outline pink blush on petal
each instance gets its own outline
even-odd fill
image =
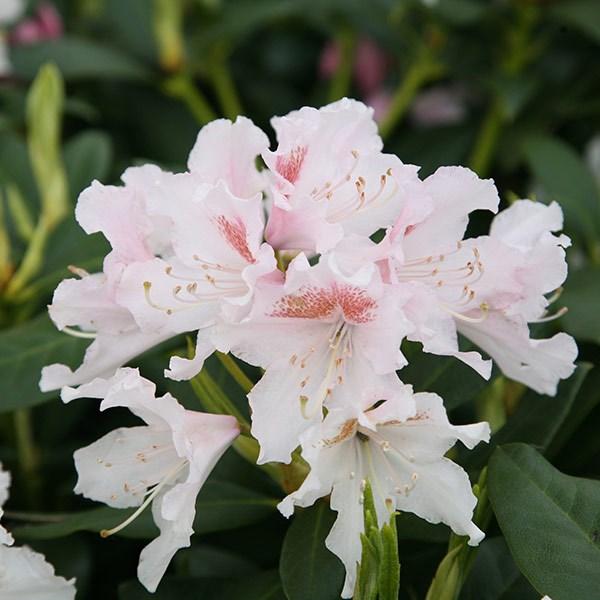
[[[278,156],[276,162],[276,169],[279,174],[292,184],[297,180],[308,149],[304,146],[298,146],[291,151],[287,156]]]
[[[223,215],[216,217],[216,223],[221,233],[228,243],[243,259],[252,264],[257,262],[248,246],[247,239],[247,233],[245,225],[241,220],[237,219],[235,221],[229,220]]]

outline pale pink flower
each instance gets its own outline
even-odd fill
[[[291,516],[295,506],[308,507],[319,498],[331,494],[331,507],[338,512],[338,517],[326,540],[326,546],[342,560],[347,571],[342,597],[350,598],[354,590],[357,564],[362,556],[360,536],[364,528],[362,494],[366,479],[371,483],[379,523],[387,522],[394,511],[411,512],[432,523],[446,523],[459,535],[469,536],[469,545],[477,545],[485,535],[471,520],[477,502],[467,475],[463,469],[444,456],[458,439],[468,448],[472,448],[481,441],[489,441],[490,431],[487,422],[455,427],[449,423],[441,398],[435,394],[423,393],[413,395],[409,385],[404,388],[404,398],[399,396],[363,413],[354,413],[346,407],[330,410],[322,423],[306,431],[301,437],[302,455],[311,467],[311,471],[299,489],[280,502],[279,509],[286,516]],[[407,398],[414,398],[416,409],[411,415],[406,415]]]
[[[170,393],[156,399],[154,384],[140,376],[136,369],[120,369],[110,380],[98,379],[68,391],[68,400],[83,397],[103,398],[99,410],[115,407],[126,407],[147,424],[140,426],[116,429],[90,445],[75,452],[74,459],[79,478],[74,492],[116,508],[139,507],[128,519],[111,530],[103,532],[104,538],[120,530],[132,521],[151,503],[153,517],[161,534],[142,550],[138,570],[138,578],[149,591],[155,591],[171,560],[178,549],[189,546],[195,514],[196,497],[218,460],[239,434],[239,427],[234,417],[185,410]]]
[[[568,238],[551,234],[562,228],[562,213],[558,204],[547,206],[526,200],[517,202],[494,218],[489,236],[463,240],[469,213],[476,208],[496,211],[499,197],[491,180],[481,180],[467,169],[446,167],[440,169],[423,182],[433,203],[431,213],[421,220],[400,218],[387,239],[391,244],[391,264],[386,265],[391,280],[411,290],[413,295],[402,309],[415,328],[407,338],[423,343],[424,351],[459,357],[488,378],[492,364],[482,360],[477,352],[462,353],[458,348],[457,331],[474,342],[494,359],[506,375],[529,386],[540,393],[555,394],[558,380],[566,378],[573,372],[577,349],[572,338],[562,332],[546,340],[530,340],[528,323],[546,319],[545,312],[549,304],[546,295],[560,287],[567,274],[564,249],[569,243]]]
[[[33,551],[27,547],[10,547],[14,542],[13,536],[0,524],[0,598],[7,600],[21,598],[29,600],[74,600],[76,592],[74,579],[68,581],[62,577],[56,576],[52,565],[47,562],[42,554]],[[3,515],[3,506],[8,498],[11,479],[9,471],[4,471],[0,462],[0,520]]]
[[[466,93],[464,89],[455,85],[438,85],[420,92],[414,99],[409,110],[409,116],[414,123],[423,127],[430,127],[457,124],[463,121],[466,115]]]
[[[353,53],[353,76],[362,97],[366,97],[380,90],[389,70],[390,62],[389,55],[375,41],[367,37],[360,37]],[[332,78],[340,66],[341,54],[339,44],[330,41],[324,48],[321,54],[319,64],[319,74],[326,79]]]
[[[11,477],[9,472],[4,470],[0,462],[0,520],[2,519],[3,513],[3,506],[9,498],[9,490],[11,482]],[[12,535],[0,524],[0,545],[12,545],[14,542]]]
[[[391,107],[392,101],[392,94],[388,89],[382,88],[377,90],[365,98],[365,103],[373,109],[373,117],[379,124],[383,121],[387,115]]]
[[[64,280],[56,290],[50,313],[58,328],[75,335],[94,338],[82,365],[74,371],[64,365],[52,365],[43,369],[41,385],[44,391],[80,384],[100,376],[110,376],[117,368],[153,346],[183,331],[194,331],[211,325],[218,316],[223,299],[229,304],[242,305],[249,301],[255,280],[276,268],[273,252],[266,244],[261,246],[263,225],[261,193],[265,181],[255,168],[255,158],[269,145],[266,136],[247,119],[239,118],[235,123],[219,120],[202,129],[190,155],[189,172],[178,174],[167,173],[152,165],[128,169],[123,175],[124,187],[104,186],[96,182],[81,194],[76,211],[77,220],[87,233],[102,232],[113,248],[104,261],[103,273],[90,275],[76,270],[83,278]],[[192,376],[201,366],[201,361],[214,347],[204,345],[193,366],[181,359],[173,359],[171,374],[176,377]]]
[[[397,218],[404,203],[419,193],[417,167],[404,165],[396,156],[382,153],[382,145],[373,116],[373,111],[360,102],[344,99],[317,110],[308,106],[271,121],[277,133],[278,145],[276,150],[263,153],[263,158],[270,169],[273,181],[273,205],[266,230],[267,241],[275,248],[323,252],[332,248],[346,235],[354,233],[367,236],[381,228],[391,225]]]
[[[10,43],[14,45],[22,45],[38,43],[44,41],[60,38],[63,34],[63,21],[59,13],[53,3],[49,2],[42,2],[37,5],[35,14],[31,17],[21,20],[12,30],[9,37]]]
[[[382,398],[394,398],[403,389],[394,371],[407,364],[398,347],[409,326],[402,314],[402,305],[405,300],[398,286],[384,285],[372,263],[348,278],[336,266],[334,256],[323,257],[316,266],[310,266],[305,256],[301,253],[288,267],[284,285],[266,284],[258,286],[252,311],[246,320],[219,331],[219,342],[224,350],[230,350],[241,359],[266,369],[264,376],[249,394],[252,416],[252,432],[262,446],[258,462],[278,461],[288,462],[302,432],[322,418],[324,406],[328,409],[350,403],[365,407]],[[409,401],[405,408],[407,416],[413,407]]]

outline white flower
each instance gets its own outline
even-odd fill
[[[300,489],[287,496],[278,507],[286,517],[292,513],[295,505],[305,507],[331,492],[331,507],[338,512],[338,517],[326,541],[327,547],[341,559],[346,568],[346,578],[342,597],[350,598],[354,587],[357,563],[361,555],[360,534],[363,530],[362,500],[363,482],[368,479],[372,487],[379,522],[387,522],[391,511],[397,510],[414,513],[432,523],[446,522],[458,535],[469,536],[469,545],[477,545],[485,536],[471,520],[476,501],[467,475],[461,467],[443,456],[459,440],[469,448],[489,439],[489,426],[485,423],[453,427],[448,421],[441,398],[434,394],[420,393],[413,396],[417,412],[406,420],[405,413],[406,400],[398,399],[384,402],[376,408],[354,416],[347,410],[331,410],[323,422],[302,435],[302,455],[312,468]],[[406,396],[413,395],[409,386],[403,391]]]
[[[373,404],[377,400],[396,397],[402,387],[394,371],[407,363],[399,348],[408,327],[401,310],[403,298],[397,286],[383,284],[376,268],[370,264],[351,277],[344,276],[337,267],[333,256],[325,257],[315,266],[310,265],[304,254],[299,254],[288,267],[285,283],[262,284],[257,290],[252,312],[245,321],[225,327],[218,333],[219,343],[242,359],[267,369],[264,376],[248,395],[252,411],[252,432],[261,445],[259,463],[273,461],[288,462],[302,432],[322,418],[323,408],[357,404],[359,410]],[[407,401],[404,416],[410,415],[414,409],[410,398],[402,397]]]
[[[3,513],[3,506],[8,499],[9,495],[9,489],[11,481],[10,473],[2,469],[2,465],[0,462],[0,519],[2,519]],[[0,545],[12,545],[14,542],[12,535],[0,524]]]
[[[261,192],[265,179],[255,168],[255,157],[268,147],[266,135],[246,118],[235,121],[219,120],[203,128],[190,155],[188,172],[178,174],[168,173],[152,165],[127,169],[122,177],[125,187],[105,186],[96,181],[80,195],[76,210],[77,221],[88,234],[101,232],[111,245],[111,252],[105,257],[102,273],[88,274],[80,269],[72,269],[81,279],[66,279],[57,287],[49,312],[58,328],[75,336],[93,339],[81,366],[73,371],[65,365],[55,364],[44,368],[40,384],[43,391],[82,384],[96,377],[111,377],[116,369],[150,348],[181,332],[199,330],[211,326],[222,310],[232,317],[237,316],[233,307],[242,307],[251,300],[255,280],[276,268],[272,248],[262,243],[264,222]],[[176,379],[191,377],[200,370],[204,359],[215,347],[205,341],[206,331],[199,341],[198,352],[194,362],[174,358],[169,374]]]
[[[53,567],[47,562],[42,554],[35,552],[27,547],[10,547],[14,541],[11,534],[0,525],[0,599],[5,600],[71,600],[75,598],[76,591],[74,585],[75,579],[68,581],[62,577],[56,576]],[[10,473],[3,470],[0,462],[0,519],[3,514],[2,506],[8,499],[10,483]]]
[[[120,530],[133,520],[151,503],[153,516],[161,535],[142,550],[137,576],[149,591],[155,591],[173,556],[179,548],[189,546],[193,531],[196,497],[215,464],[239,433],[239,427],[234,417],[186,410],[169,394],[155,398],[155,385],[140,376],[136,369],[120,369],[111,380],[97,379],[74,390],[67,390],[68,399],[83,397],[103,398],[100,410],[119,406],[128,408],[147,425],[114,430],[87,447],[77,450],[74,455],[75,465],[79,476],[75,491],[89,498],[117,508],[140,507],[125,522],[102,534],[107,536]]]
[[[47,562],[42,554],[35,552],[27,547],[7,547],[0,544],[0,599],[5,600],[71,600],[75,598],[76,590],[74,586],[75,579],[68,581],[64,577],[56,576],[52,565]]]

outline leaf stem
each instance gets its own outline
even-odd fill
[[[245,393],[249,393],[254,386],[254,384],[244,372],[230,354],[225,354],[217,351],[216,356],[227,371],[238,384]]]
[[[185,73],[179,73],[169,77],[163,81],[162,88],[168,95],[183,102],[199,124],[202,126],[218,117],[204,95],[197,87],[189,74]]]
[[[33,507],[37,504],[37,493],[39,486],[39,475],[38,471],[39,463],[39,454],[34,440],[33,427],[30,409],[21,409],[14,412],[14,423],[19,465],[23,474],[27,493],[28,504]]]
[[[436,60],[430,47],[424,44],[419,51],[414,61],[409,67],[403,79],[394,93],[389,110],[380,125],[379,130],[383,139],[388,138],[404,116],[417,92],[427,83],[440,77],[444,71],[443,65]]]
[[[342,98],[348,94],[351,84],[356,42],[356,34],[350,29],[344,26],[335,37],[335,41],[340,53],[340,62],[331,80],[328,94],[330,103]]]
[[[227,119],[234,120],[239,115],[243,113],[241,103],[227,60],[229,54],[227,48],[224,44],[216,44],[212,50],[209,62],[208,75],[217,96],[222,112]]]

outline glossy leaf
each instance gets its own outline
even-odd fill
[[[576,598],[593,598],[600,588],[600,481],[572,477],[562,474],[544,459],[535,449],[522,444],[500,446],[494,453],[489,465],[489,493],[498,522],[517,565],[541,595],[547,594],[554,600],[572,600]]]
[[[291,525],[285,538],[281,554],[280,573],[284,591],[289,600],[332,600],[339,597],[344,577],[344,569],[342,563],[325,546],[325,540],[335,520],[335,514],[324,501],[320,501],[310,508],[299,511]]]
[[[470,574],[461,591],[460,600],[539,600],[540,596],[523,577],[511,556],[505,541],[502,537],[488,538],[480,545]]]
[[[566,282],[564,291],[559,300],[560,305],[567,307],[568,311],[561,319],[567,332],[573,335],[578,339],[600,344],[600,313],[597,309],[600,296],[600,267],[594,266],[587,266],[582,269],[572,269]]]
[[[480,468],[485,465],[491,454],[496,446],[512,442],[525,442],[534,445],[544,453],[557,435],[561,432],[561,428],[572,410],[576,410],[578,394],[587,375],[592,367],[589,363],[581,363],[574,374],[567,380],[560,382],[556,396],[552,397],[540,395],[531,390],[527,391],[519,403],[517,410],[512,414],[505,425],[491,437],[490,443],[486,445],[482,444],[475,449],[467,453],[465,463],[468,468]]]
[[[548,136],[532,136],[526,142],[524,148],[526,159],[534,175],[546,192],[548,201],[556,201],[560,203],[565,215],[566,229],[571,233],[578,231],[590,242],[600,231],[600,200],[597,187],[591,173],[574,150],[564,142]]]

